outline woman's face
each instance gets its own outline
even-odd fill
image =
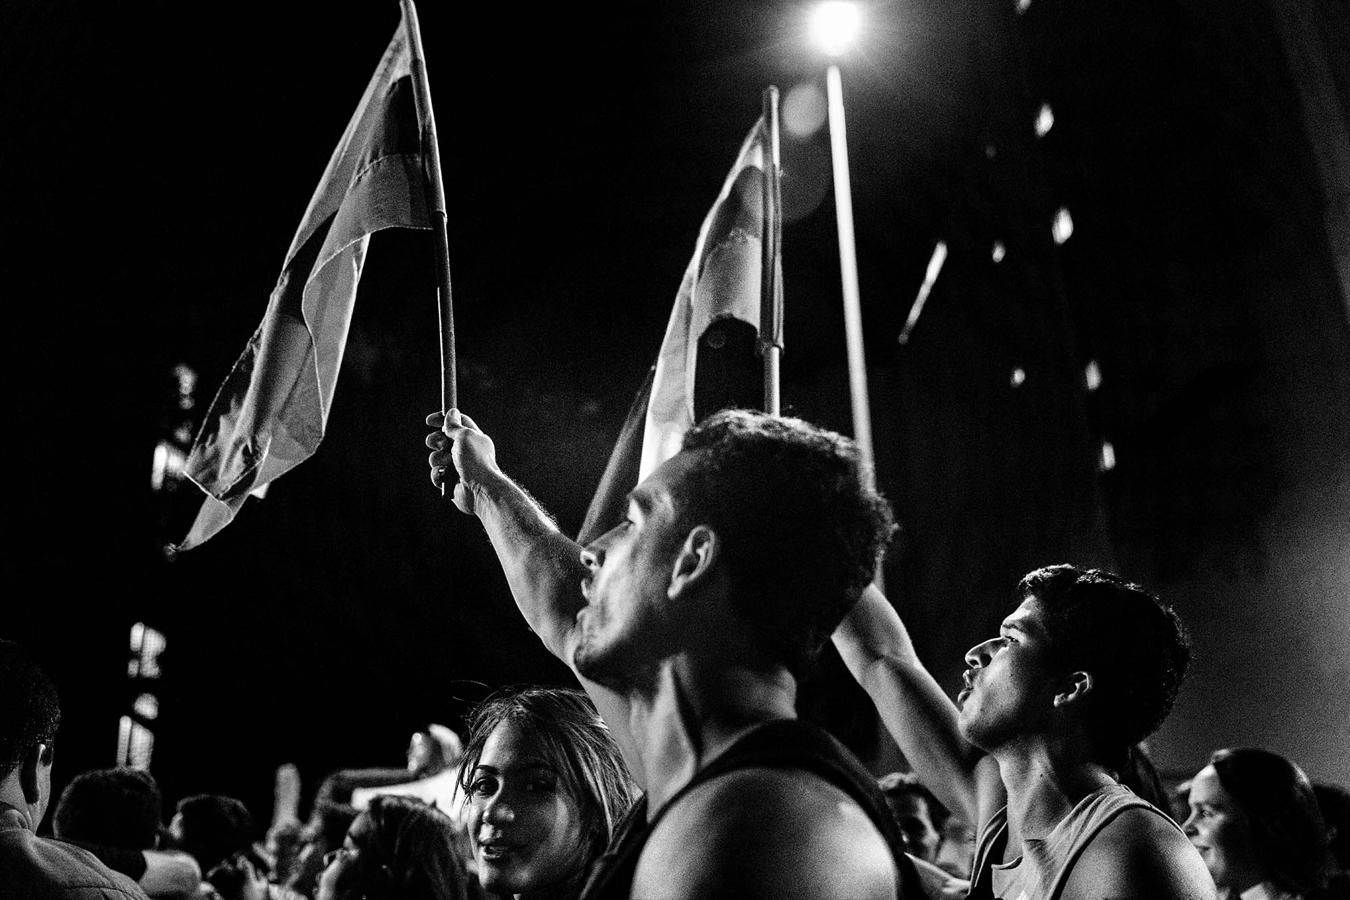
[[[1264,880],[1264,872],[1258,860],[1256,844],[1247,815],[1223,786],[1213,766],[1207,766],[1192,779],[1189,796],[1190,814],[1183,826],[1192,843],[1200,853],[1217,887],[1240,892]]]
[[[324,867],[317,880],[315,900],[342,900],[359,897],[361,893],[359,889],[362,846],[366,844],[371,826],[369,816],[362,813],[351,825],[341,847],[326,854],[324,858]]]
[[[568,879],[583,862],[583,821],[575,800],[562,788],[557,771],[545,759],[533,739],[514,722],[507,720],[497,725],[488,738],[469,782],[469,830],[482,886],[491,893],[519,893],[552,885]]]

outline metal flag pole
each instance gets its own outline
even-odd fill
[[[783,304],[781,254],[781,162],[778,89],[771,85],[763,92],[763,123],[766,130],[763,165],[763,213],[761,299],[759,346],[763,361],[764,411],[776,416],[781,412],[780,364],[783,347]]]
[[[436,267],[441,359],[442,413],[458,406],[455,334],[448,245],[446,204],[436,130],[425,61],[417,15],[413,0],[401,0],[411,46],[411,68],[418,112],[421,123],[422,148],[428,186]]]
[[[838,65],[830,64],[827,73],[827,96],[840,258],[850,392],[855,439],[859,446],[869,485],[875,486],[874,458],[863,340],[859,290],[841,80]]]

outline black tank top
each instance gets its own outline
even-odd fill
[[[648,824],[646,798],[641,798],[618,825],[608,849],[595,863],[580,900],[628,900],[631,896],[632,884],[640,854],[657,824],[689,791],[729,771],[752,768],[787,768],[807,771],[848,794],[863,810],[888,843],[895,862],[900,889],[898,900],[919,900],[923,897],[916,869],[905,854],[897,826],[871,774],[841,743],[814,725],[793,719],[771,721],[746,734],[701,770],[663,807],[654,820]]]

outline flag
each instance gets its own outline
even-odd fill
[[[188,457],[185,472],[207,495],[179,551],[196,547],[231,522],[250,493],[260,494],[268,484],[313,454],[323,437],[351,321],[357,289],[371,233],[390,227],[429,228],[428,191],[422,154],[423,119],[419,119],[412,80],[412,36],[406,16],[401,22],[331,158],[290,247],[263,320],[212,401]]]
[[[702,223],[693,254],[682,279],[658,356],[634,402],[579,533],[578,542],[588,543],[621,520],[626,495],[639,482],[678,451],[684,434],[703,413],[730,406],[757,407],[763,395],[761,364],[754,354],[760,320],[762,265],[763,184],[767,137],[763,118],[748,134],[713,206]]]

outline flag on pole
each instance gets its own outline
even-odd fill
[[[577,538],[584,545],[620,521],[627,492],[678,451],[684,434],[703,410],[730,406],[757,407],[763,395],[761,365],[755,358],[755,339],[760,325],[764,206],[763,182],[768,135],[762,118],[748,134],[713,206],[702,223],[693,255],[682,278],[658,357],[636,397]],[[700,347],[720,346],[727,358],[713,377],[699,365]]]
[[[187,459],[185,474],[207,494],[179,551],[196,547],[228,525],[251,493],[258,494],[271,482],[315,453],[324,434],[351,321],[357,289],[371,233],[390,227],[430,228],[421,135],[422,121],[415,106],[411,71],[413,37],[405,14],[331,158],[290,247],[263,320],[212,401]]]

